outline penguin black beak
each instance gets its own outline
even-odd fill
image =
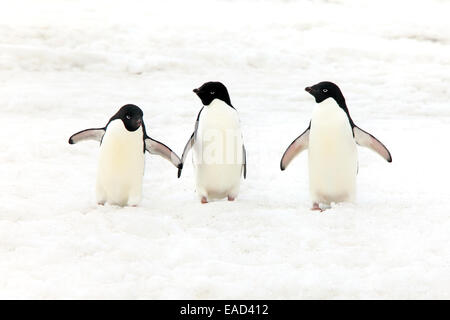
[[[138,119],[137,122],[138,126],[141,126],[142,124],[142,119]]]
[[[306,87],[305,90],[307,92],[311,92],[312,88],[310,87]]]
[[[199,89],[195,88],[197,89],[193,89],[193,92],[197,94],[199,93]]]

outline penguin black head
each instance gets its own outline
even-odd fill
[[[220,99],[226,103],[230,106],[232,106],[228,92],[225,86],[220,82],[205,82],[202,86],[198,88],[193,90],[194,94],[195,92],[201,100],[203,105],[207,106],[215,99]]]
[[[136,131],[143,123],[143,113],[141,109],[135,105],[131,104],[127,104],[120,108],[119,111],[109,120],[112,121],[118,119],[122,120],[126,129],[132,132]]]
[[[306,87],[305,90],[315,97],[316,103],[320,103],[330,97],[334,99],[340,106],[343,102],[345,105],[345,100],[341,91],[337,85],[333,83],[328,81],[324,81],[314,85],[310,87]]]

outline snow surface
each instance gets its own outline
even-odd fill
[[[348,298],[450,298],[450,179],[448,142],[450,119],[450,3],[446,1],[177,1],[18,1],[3,1],[0,18],[0,298],[90,298],[173,299],[247,298],[282,299],[305,298],[335,299]],[[248,173],[237,202],[218,201],[202,206],[195,195],[192,165],[187,163],[181,179],[176,178],[176,168],[160,157],[147,155],[142,204],[137,208],[99,207],[94,203],[98,145],[92,141],[72,146],[66,142],[71,134],[85,128],[101,126],[123,105],[131,102],[143,108],[148,134],[172,147],[179,155],[191,133],[201,103],[191,90],[208,80],[219,80],[227,85],[234,105],[239,110],[248,157]],[[302,88],[324,80],[334,81],[342,88],[355,123],[384,142],[393,154],[392,165],[368,149],[359,149],[358,197],[354,204],[338,204],[323,213],[310,212],[306,154],[297,157],[285,172],[280,172],[279,161],[287,145],[306,128],[315,102]]]

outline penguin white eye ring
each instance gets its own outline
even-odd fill
[[[328,92],[328,89],[323,89],[324,94],[325,93]]]
[[[210,94],[213,95],[215,94],[215,91],[211,91]]]
[[[150,138],[146,133],[142,110],[135,105],[129,104],[124,106],[110,119],[105,127],[101,128],[86,129],[71,136],[68,144],[74,144],[86,140],[95,140],[100,142],[100,152],[99,156],[96,191],[98,204],[102,205],[107,202],[111,204],[137,206],[142,198],[142,183],[144,172],[145,151],[159,155],[170,161],[181,171],[182,165],[181,160],[172,150],[162,143]]]

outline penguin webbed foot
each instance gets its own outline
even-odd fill
[[[321,208],[320,207],[318,203],[313,203],[313,205],[311,209],[313,211],[318,211],[322,212],[325,211]]]

